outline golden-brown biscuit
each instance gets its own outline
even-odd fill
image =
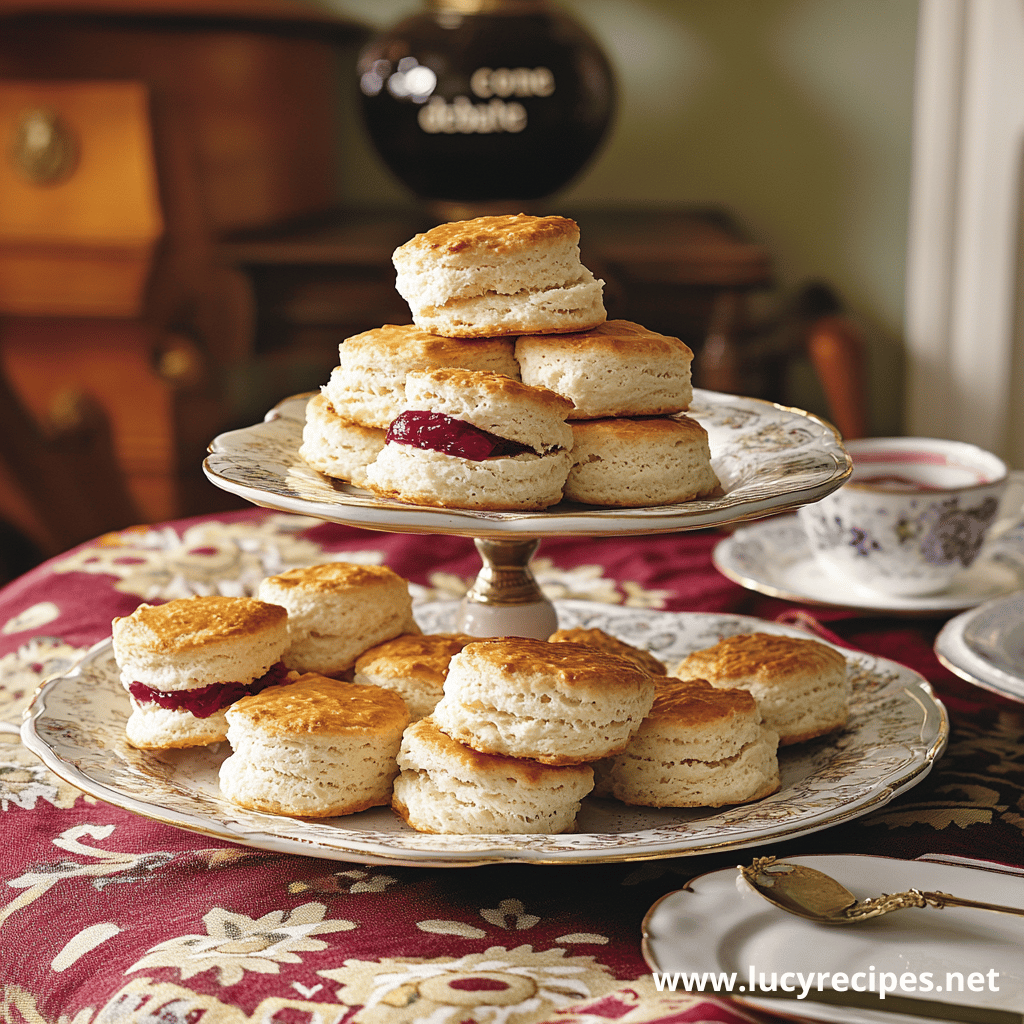
[[[401,771],[394,784],[393,808],[408,824],[419,831],[433,833],[490,834],[560,833],[572,830],[581,802],[593,787],[593,771],[589,765],[549,766],[530,760],[479,752],[459,743],[440,731],[429,716],[406,729],[398,759]]]
[[[396,288],[409,304],[416,325],[445,337],[481,337],[516,334],[579,331],[593,327],[607,319],[602,297],[603,284],[580,263],[578,226],[570,219],[556,216],[538,217],[522,214],[483,217],[440,225],[416,236],[394,251],[393,260],[397,273]]]
[[[573,438],[572,463],[563,492],[567,500],[588,504],[618,507],[640,507],[672,504],[710,495],[720,491],[720,483],[711,464],[707,431],[689,416],[671,417],[618,418],[572,422]]]
[[[220,790],[227,799],[247,808],[277,814],[318,817],[348,814],[390,803],[393,781],[398,772],[397,755],[409,714],[401,698],[390,690],[339,681],[308,672],[293,681],[239,701],[228,710],[228,738],[233,753],[222,763],[219,774]]]
[[[507,637],[471,643],[451,659],[442,698],[431,715],[437,727],[457,741],[482,752],[529,758],[553,765],[584,763],[621,751],[651,707],[655,684],[650,674],[626,658],[582,644]]]
[[[450,660],[468,644],[479,639],[465,634],[405,634],[369,649],[355,661],[354,683],[365,685],[375,685],[396,691],[405,701],[413,721],[429,715],[443,694],[443,688]]]
[[[437,336],[412,325],[385,325],[346,339],[339,347],[339,364],[322,390],[340,416],[367,427],[386,429],[405,406],[405,383],[408,372],[446,368],[459,368],[500,373],[518,380],[519,367],[514,355],[514,340],[507,338],[482,338],[470,340]]]
[[[650,652],[631,645],[598,628],[576,627],[558,630],[548,638],[549,642],[569,642],[585,644],[629,659],[653,676],[667,675],[667,666]]]
[[[691,367],[693,351],[678,338],[662,335],[627,320],[610,320],[588,331],[555,335],[527,335],[516,339],[515,353],[524,383],[546,387],[571,400],[575,406],[568,419],[577,420],[629,416],[657,416],[685,412],[692,399]]]
[[[286,669],[280,662],[289,644],[286,610],[253,598],[213,595],[172,600],[160,605],[142,604],[130,614],[112,621],[112,646],[123,686],[129,691],[132,711],[125,728],[130,743],[144,749],[165,749],[201,745],[225,739],[227,728],[225,710],[234,700],[285,679]]]
[[[595,766],[596,778],[595,795],[612,796],[627,804],[657,807],[715,807],[758,800],[776,791],[780,786],[777,733],[764,725],[753,696],[746,690],[717,688],[700,679],[659,678],[652,708],[623,753]]]
[[[537,510],[559,502],[569,466],[573,432],[564,419],[572,404],[547,389],[531,387],[506,376],[483,371],[443,370],[409,372],[406,383],[406,407],[389,428],[387,442],[377,459],[366,469],[367,486],[379,495],[415,504],[443,507],[495,510]]]
[[[837,649],[814,640],[767,633],[756,632],[726,637],[711,647],[692,653],[681,661],[674,673],[682,678],[703,678],[716,687],[748,689],[756,700],[766,724],[778,732],[783,745],[801,742],[832,732],[845,724],[849,709],[849,691],[846,659]]]
[[[307,463],[325,475],[361,486],[365,486],[365,470],[384,447],[386,430],[364,426],[340,416],[324,394],[316,394],[308,401],[299,454]]]
[[[352,668],[357,657],[370,647],[402,634],[420,632],[412,613],[412,602],[407,581],[386,566],[333,562],[290,569],[261,581],[258,590],[259,599],[284,607],[288,613],[289,646],[283,660],[289,669],[336,676]]]

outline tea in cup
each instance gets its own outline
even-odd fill
[[[1005,463],[995,455],[965,442],[928,438],[894,437],[857,439],[844,443],[853,463],[852,475],[842,487],[815,503],[797,510],[817,563],[838,579],[855,582],[889,596],[909,597],[935,594],[948,588],[957,575],[973,563],[998,510],[1008,473]]]

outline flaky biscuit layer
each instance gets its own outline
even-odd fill
[[[258,590],[261,599],[285,607],[288,614],[289,647],[282,659],[287,667],[299,671],[337,675],[350,669],[358,656],[370,647],[407,632],[419,632],[412,613],[412,603],[407,581],[385,566],[335,562],[288,570],[261,581]]]
[[[702,679],[681,680],[671,677],[657,680],[655,698],[649,713],[622,753],[595,766],[597,780],[594,793],[634,805],[662,807],[714,807],[760,799],[780,788],[777,754],[778,734],[764,725],[753,695],[742,689],[718,689]]]
[[[312,467],[330,477],[351,482],[357,486],[365,486],[365,469],[381,451],[385,443],[386,430],[364,426],[340,416],[324,393],[312,397],[307,404],[299,455]]]
[[[474,337],[583,330],[607,319],[602,297],[603,283],[579,262],[579,229],[573,221],[560,217],[537,217],[521,215],[487,217],[441,225],[410,240],[393,253],[397,273],[396,288],[409,304],[414,322],[427,331],[450,337]]]
[[[287,613],[281,607],[252,598],[213,595],[172,600],[161,605],[142,604],[127,616],[115,618],[112,623],[112,647],[125,686],[136,681],[161,691],[196,689],[222,682],[249,683],[261,676],[281,658],[288,645]]]
[[[749,633],[725,638],[717,644],[687,656],[674,670],[682,678],[700,677],[719,687],[747,689],[755,697],[766,724],[777,730],[783,745],[801,742],[829,733],[845,724],[849,713],[849,687],[846,658],[834,648],[814,640],[763,633]]]
[[[586,645],[515,638],[502,638],[470,644],[450,662],[444,695],[432,713],[435,725],[452,738],[479,751],[533,759],[552,765],[584,763],[622,750],[649,710],[654,697],[654,680],[631,660]]]
[[[635,662],[641,668],[653,676],[662,676],[667,674],[667,666],[659,659],[648,651],[633,646],[598,628],[575,627],[556,631],[547,640],[555,643],[566,642],[581,643],[625,657]]]
[[[686,411],[692,399],[691,366],[693,352],[679,339],[655,333],[629,321],[613,319],[587,331],[575,333],[527,335],[517,339],[515,353],[524,382],[546,387],[570,399],[575,407],[568,417],[572,420],[628,416],[658,416]]]
[[[714,494],[720,490],[720,483],[712,466],[707,432],[697,421],[687,416],[670,417],[616,418],[573,422],[573,462],[563,491],[567,500],[588,504],[618,507],[642,507],[674,504]]]
[[[507,338],[479,338],[471,340],[443,337],[429,333],[413,325],[386,325],[346,339],[339,347],[339,363],[322,390],[339,414],[365,426],[385,429],[405,406],[405,380],[408,372],[451,367],[497,372],[518,379],[519,367],[514,357],[512,340]]]
[[[458,743],[439,730],[430,716],[407,728],[398,757],[401,773],[395,781],[392,807],[413,827],[423,832],[468,834],[555,833],[572,829],[581,801],[593,787],[593,772],[589,765],[554,767],[527,760],[478,752]]]
[[[380,688],[356,686],[309,673],[292,682],[240,700],[227,711],[228,734],[233,753],[222,763],[219,774],[220,789],[226,798],[245,807],[271,813],[321,818],[352,813],[390,803],[392,783],[398,771],[397,754],[409,716],[401,697]]]
[[[475,509],[489,511],[525,511],[542,510],[560,502],[571,459],[569,452],[561,449],[542,456],[529,454],[476,461],[400,444],[388,443],[367,471],[367,487],[381,497],[431,507]]]
[[[379,686],[395,691],[405,701],[412,719],[416,720],[430,714],[441,697],[450,659],[468,644],[478,639],[466,634],[439,634],[413,635],[407,634],[373,647],[360,656],[355,663],[353,681],[358,684]]]
[[[568,400],[545,388],[526,385],[515,379],[499,374],[458,369],[440,369],[408,373],[406,381],[406,409],[414,411],[436,412],[468,423],[491,434],[527,445],[540,455],[555,448],[570,449],[573,443],[573,431],[565,420],[572,407]]]

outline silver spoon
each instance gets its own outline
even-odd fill
[[[851,892],[829,875],[808,866],[779,861],[769,856],[754,859],[751,866],[739,866],[741,874],[751,887],[767,900],[782,909],[817,922],[835,924],[853,923],[881,916],[896,910],[914,907],[968,907],[1024,916],[1024,909],[987,903],[956,897],[946,893],[912,890],[859,901]]]

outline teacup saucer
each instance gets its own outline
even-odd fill
[[[739,529],[718,544],[713,553],[714,564],[722,574],[747,588],[770,596],[800,603],[906,616],[926,616],[960,612],[1024,587],[1023,567],[1012,560],[981,556],[945,591],[922,597],[900,597],[881,594],[851,581],[841,580],[827,572],[813,558],[802,527],[794,514],[759,521]]]

